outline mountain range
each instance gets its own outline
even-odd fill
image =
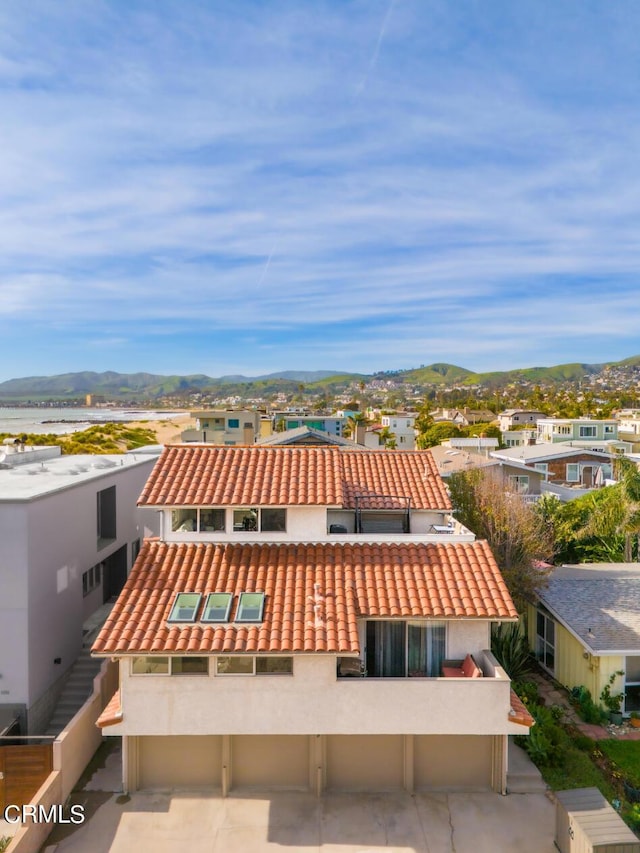
[[[121,400],[145,398],[154,399],[175,395],[201,392],[230,394],[255,390],[255,394],[297,390],[303,384],[307,390],[328,391],[344,388],[353,383],[368,382],[375,379],[392,380],[399,383],[422,386],[480,386],[496,388],[514,383],[531,383],[548,384],[577,383],[585,378],[604,373],[619,372],[634,374],[640,372],[640,355],[620,361],[595,364],[573,363],[551,366],[479,373],[451,364],[437,363],[408,370],[388,371],[372,374],[349,373],[329,370],[313,371],[286,371],[249,377],[242,375],[224,375],[216,378],[201,374],[167,376],[141,372],[126,374],[109,371],[101,373],[80,372],[49,376],[15,378],[0,383],[0,402],[74,398],[90,394]]]

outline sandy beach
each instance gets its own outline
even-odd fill
[[[196,428],[196,421],[187,414],[173,416],[167,415],[167,419],[155,421],[150,420],[148,421],[141,420],[128,422],[127,425],[132,428],[140,428],[153,430],[156,434],[158,444],[167,444],[180,442],[181,432],[187,429]]]

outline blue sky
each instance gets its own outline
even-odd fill
[[[148,371],[162,373],[257,374],[285,369],[339,369],[369,372],[446,361],[479,370],[622,358],[640,353],[640,42],[640,3],[621,0],[383,0],[320,2],[158,0],[7,2],[0,5],[0,379],[81,370]]]

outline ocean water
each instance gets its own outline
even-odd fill
[[[90,408],[42,407],[26,408],[0,407],[0,433],[8,433],[15,435],[22,433],[31,433],[40,434],[51,433],[59,435],[80,431],[94,424],[110,421],[121,423],[145,420],[163,420],[186,413],[182,411],[153,411],[134,409]]]

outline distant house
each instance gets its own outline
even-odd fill
[[[518,494],[533,502],[541,495],[541,484],[544,480],[544,474],[528,467],[518,460],[501,460],[479,453],[448,447],[444,444],[429,449],[438,467],[440,475],[445,479],[454,474],[479,469],[490,471],[502,481],[505,491]]]
[[[207,443],[230,446],[252,444],[261,433],[261,413],[255,410],[237,409],[211,409],[192,411],[190,416],[196,419],[196,428],[183,431],[181,437],[182,442]]]
[[[507,432],[516,428],[529,427],[535,428],[538,421],[542,418],[546,417],[545,413],[538,410],[516,409],[508,409],[498,414],[498,422],[501,433]]]
[[[461,408],[439,408],[434,410],[431,414],[435,422],[451,422],[458,426],[466,427],[478,423],[488,423],[495,420],[496,414],[489,410],[474,410],[467,407]]]
[[[601,450],[616,448],[622,450],[631,450],[630,446],[626,447],[624,442],[618,442],[618,423],[617,419],[598,420],[587,418],[564,419],[560,418],[542,418],[537,421],[537,442],[542,443],[562,443],[571,442],[586,447],[596,447]]]
[[[448,494],[430,452],[353,450],[343,447],[223,447],[184,445],[166,448],[143,490],[140,504],[161,512],[163,537],[145,543],[128,581],[93,648],[94,655],[120,659],[120,687],[98,721],[106,733],[123,736],[123,789],[200,788],[228,791],[247,789],[360,790],[505,790],[508,734],[527,734],[532,721],[489,649],[491,623],[517,620],[517,614],[489,547],[452,518]]]
[[[567,688],[583,685],[588,688],[596,702],[612,674],[621,671],[625,674],[616,679],[612,692],[625,692],[623,712],[640,711],[640,565],[618,564],[588,564],[561,567],[554,570],[547,587],[540,591],[536,601],[528,605],[527,616],[529,643],[542,667]]]
[[[344,430],[349,418],[332,415],[328,416],[313,414],[314,415],[283,412],[274,413],[274,431],[279,432],[283,432],[306,426],[314,430],[325,432],[333,436],[342,437],[344,434]]]
[[[569,500],[580,496],[590,490],[604,486],[611,480],[613,464],[611,455],[598,451],[588,451],[572,445],[561,444],[537,444],[496,450],[491,453],[492,458],[505,462],[518,462],[527,468],[540,472],[544,478],[541,491],[555,494],[562,500]]]
[[[398,412],[393,414],[385,414],[381,416],[381,425],[383,429],[388,429],[395,437],[396,445],[398,449],[415,450],[415,426],[416,413]]]

